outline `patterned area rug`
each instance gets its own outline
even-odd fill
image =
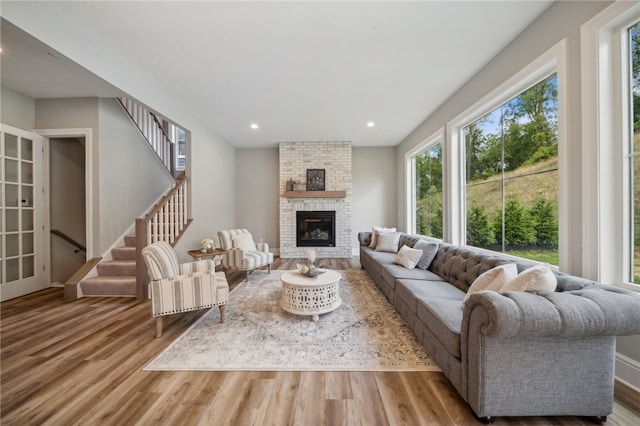
[[[146,366],[144,370],[179,370],[324,371],[399,371],[439,370],[403,320],[364,270],[341,271],[340,292],[342,303],[335,311],[321,315],[318,322],[312,322],[309,316],[299,316],[282,311],[278,303],[281,292],[280,275],[286,271],[273,271],[269,274],[257,272],[233,290],[226,308],[226,323],[220,324],[218,308],[211,309],[166,349]]]

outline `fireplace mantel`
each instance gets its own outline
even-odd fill
[[[346,198],[346,191],[286,191],[284,196],[287,198]]]

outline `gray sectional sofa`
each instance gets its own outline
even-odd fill
[[[603,422],[613,409],[615,335],[640,334],[640,295],[617,287],[604,285],[574,276],[554,272],[558,282],[555,292],[543,295],[525,292],[478,291],[474,293],[463,303],[466,292],[477,277],[489,269],[513,261],[505,256],[464,246],[439,243],[436,255],[427,269],[409,269],[394,263],[395,253],[376,251],[368,247],[372,232],[360,232],[360,263],[399,312],[459,393],[467,402],[480,420],[490,424],[495,416],[548,416],[565,415],[594,417]],[[411,247],[424,236],[401,234],[398,249],[404,245]],[[523,271],[532,264],[517,263],[518,271]]]

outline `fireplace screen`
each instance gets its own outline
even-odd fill
[[[297,211],[296,214],[297,231],[296,236],[296,242],[298,247],[335,247],[335,211]]]

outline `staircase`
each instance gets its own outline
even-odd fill
[[[111,250],[112,260],[99,262],[96,267],[98,276],[91,277],[83,280],[80,284],[80,288],[82,296],[113,296],[136,297],[136,239],[135,235],[129,235],[125,237],[125,246],[115,248]]]

